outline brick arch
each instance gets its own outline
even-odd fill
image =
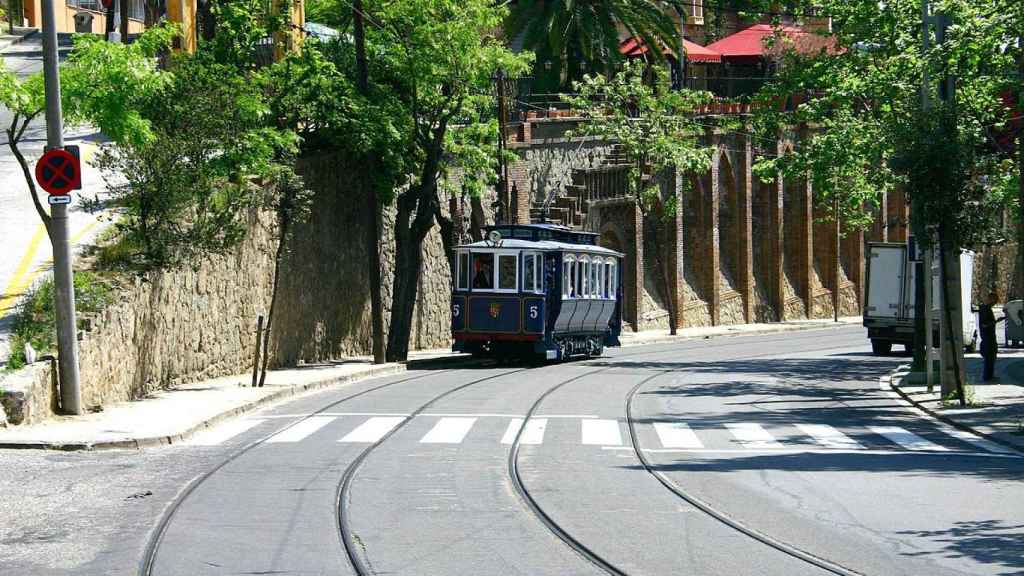
[[[682,308],[680,316],[685,326],[703,326],[712,324],[713,283],[715,270],[714,239],[714,201],[711,171],[700,174],[689,174],[686,181],[687,187],[678,208],[682,210],[683,230],[683,259]]]
[[[718,277],[719,288],[726,293],[739,291],[740,265],[744,239],[739,191],[733,163],[728,152],[720,148],[712,168],[715,179],[718,216],[717,221],[718,243],[720,257]]]
[[[752,322],[771,322],[780,320],[778,301],[779,280],[777,260],[782,252],[780,244],[782,235],[779,225],[781,199],[780,180],[776,178],[766,183],[754,176],[751,183],[751,205],[752,315]]]

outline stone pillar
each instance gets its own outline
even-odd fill
[[[667,222],[666,247],[667,268],[675,272],[669,276],[669,287],[671,292],[668,296],[674,304],[676,312],[676,328],[683,327],[684,287],[684,244],[685,240],[683,220],[683,203],[682,192],[685,186],[684,180],[685,176],[681,171],[673,167],[666,179],[666,184],[671,188],[668,192],[670,198],[674,198],[676,209]]]
[[[772,256],[771,265],[771,297],[775,308],[778,321],[787,321],[785,304],[786,298],[784,285],[786,281],[783,255],[784,251],[784,181],[780,174],[771,185],[770,192],[771,196],[770,201],[771,210],[770,215],[770,231],[769,235],[772,245],[771,252]]]
[[[719,175],[721,155],[716,152],[716,158],[712,165],[712,171],[708,201],[710,202],[709,210],[710,220],[707,224],[711,232],[710,245],[711,251],[710,268],[705,280],[710,282],[710,308],[712,325],[717,326],[721,324],[721,285],[720,279],[721,257],[720,232],[719,225],[719,199],[722,192],[719,188]]]
[[[644,239],[644,228],[643,215],[639,206],[633,203],[632,210],[633,229],[632,240],[635,256],[632,268],[628,276],[624,280],[630,282],[626,289],[631,291],[632,297],[632,313],[634,320],[634,331],[639,331],[643,312],[644,263],[645,259],[643,237]]]
[[[746,322],[751,323],[754,317],[754,278],[753,259],[752,218],[753,173],[752,175],[753,152],[751,137],[747,134],[741,140],[743,146],[742,171],[738,190],[740,229],[741,234],[739,255],[739,267],[740,273],[737,279],[743,293],[744,317]]]
[[[813,260],[814,256],[813,235],[813,195],[811,182],[808,178],[800,188],[801,198],[801,207],[800,216],[803,221],[789,224],[799,226],[803,240],[801,244],[800,265],[799,271],[805,305],[806,317],[810,319],[815,317],[814,306],[814,286],[812,281],[814,269]]]

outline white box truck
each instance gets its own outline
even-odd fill
[[[915,263],[909,260],[907,243],[869,242],[867,246],[865,296],[863,323],[867,329],[873,352],[877,355],[885,355],[890,352],[894,343],[903,345],[910,351],[914,344],[915,296]],[[961,300],[962,322],[965,347],[972,351],[976,345],[976,318],[971,306],[971,290],[973,275],[973,252],[965,251],[961,255]],[[940,275],[937,257],[932,266],[933,324],[933,342],[938,343],[939,318],[941,310]]]

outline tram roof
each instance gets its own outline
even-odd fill
[[[622,253],[597,245],[570,243],[550,240],[534,241],[510,238],[501,240],[497,245],[485,240],[458,246],[458,249],[511,250],[529,250],[579,252],[609,256],[624,257]]]

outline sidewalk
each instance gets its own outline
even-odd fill
[[[675,336],[670,335],[667,329],[632,332],[627,330],[620,334],[620,340],[623,347],[675,342],[680,341],[726,336],[753,335],[830,328],[855,325],[860,326],[863,318],[858,317],[840,317],[838,324],[832,320],[805,320],[776,323],[768,323],[699,327],[678,329]]]
[[[0,428],[0,448],[19,448],[65,450],[132,449],[183,442],[194,433],[228,419],[306,392],[350,384],[359,380],[400,373],[406,370],[406,365],[395,363],[373,365],[368,357],[330,364],[304,366],[292,369],[269,371],[263,388],[250,388],[251,374],[242,374],[184,385],[154,394],[140,401],[119,403],[103,407],[103,411],[76,416],[63,416],[34,425]],[[445,351],[435,350],[410,353],[411,363],[461,356]]]
[[[183,442],[194,433],[225,420],[309,391],[350,384],[358,380],[406,371],[406,364],[373,365],[368,358],[357,358],[334,364],[309,366],[268,372],[267,384],[262,388],[250,388],[251,374],[241,374],[181,386],[155,394],[141,401],[120,403],[104,407],[104,411],[80,416],[63,416],[34,425],[0,428],[0,448],[20,448],[70,450],[109,449],[132,449]],[[830,321],[805,321],[774,324],[758,324],[681,329],[676,336],[669,336],[667,329],[624,334],[620,337],[625,347],[736,335],[751,335],[855,325],[861,323],[858,317],[841,319],[840,325]],[[410,352],[411,363],[466,356],[443,350]]]
[[[1004,445],[1024,450],[1024,350],[1000,348],[995,371],[998,381],[990,383],[982,382],[983,362],[979,354],[968,354],[966,360],[967,377],[971,385],[968,394],[969,406],[961,409],[957,401],[943,403],[937,385],[935,391],[929,393],[923,384],[903,383],[910,366],[901,366],[891,377],[891,387],[903,397],[925,412],[956,427],[972,432]]]
[[[12,45],[19,43],[27,38],[31,37],[39,31],[35,28],[15,27],[12,35],[5,22],[0,31],[0,52],[2,52]]]

